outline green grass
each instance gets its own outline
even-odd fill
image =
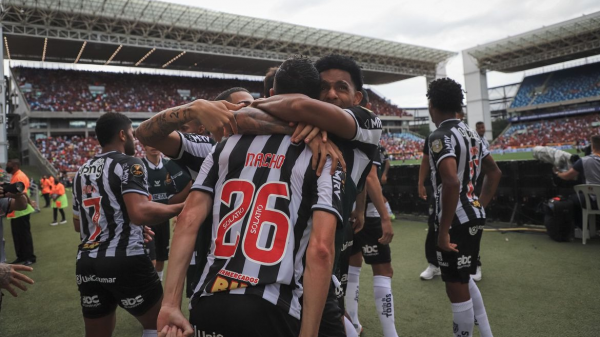
[[[598,336],[597,317],[600,312],[600,303],[597,299],[600,279],[600,239],[593,239],[585,246],[579,241],[555,243],[545,235],[531,234],[485,232],[482,243],[483,279],[478,285],[483,294],[493,331],[496,336],[524,336],[557,337],[570,336],[587,337]],[[29,274],[36,282],[27,292],[20,292],[19,297],[5,296],[0,319],[0,337],[49,336],[83,336],[83,325],[75,276],[75,258],[79,239],[71,224],[49,227],[52,216],[50,209],[43,209],[41,213],[32,215],[32,230],[38,262],[34,266],[34,271]],[[449,302],[446,297],[443,283],[439,278],[429,281],[421,281],[418,276],[426,266],[424,255],[424,243],[427,227],[425,223],[396,220],[394,224],[395,238],[392,247],[394,273],[393,284],[396,323],[400,336],[449,336],[452,325],[452,316]],[[379,320],[376,315],[372,292],[372,272],[368,266],[362,266],[360,318],[365,330],[363,337],[382,336]],[[141,328],[135,319],[119,308],[115,336],[141,336]],[[9,261],[15,258],[9,222],[5,220],[6,249]]]
[[[533,156],[533,152],[521,152],[517,153],[493,154],[494,161],[501,161],[522,160],[534,160]],[[421,160],[408,160],[404,162],[399,160],[397,161],[392,161],[390,165],[420,165]],[[576,150],[567,150],[566,152],[572,153],[576,153]]]

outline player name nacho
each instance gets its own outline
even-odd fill
[[[273,168],[280,169],[282,166],[285,159],[285,155],[279,155],[275,153],[265,153],[267,154],[260,153],[256,153],[258,154],[248,152],[246,157],[245,166],[263,167],[268,168]]]
[[[249,284],[255,285],[259,282],[259,278],[252,277],[247,275],[241,274],[234,272],[226,270],[221,270],[217,273],[223,276],[241,281],[251,283]]]

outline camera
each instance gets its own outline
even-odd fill
[[[14,183],[4,183],[0,185],[5,193],[12,193],[14,194],[21,193],[25,190],[25,185],[21,182],[18,182]]]

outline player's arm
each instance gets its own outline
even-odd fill
[[[234,115],[230,110],[236,110],[242,107],[244,104],[234,104],[224,101],[213,102],[204,100],[197,100],[188,104],[168,109],[156,114],[151,118],[143,122],[135,131],[135,135],[142,144],[154,147],[167,156],[172,157],[176,157],[181,146],[181,136],[176,132],[182,125],[194,120],[199,120],[219,141],[224,134],[224,128],[229,128],[233,133],[237,132]]]
[[[426,178],[426,177],[430,170],[429,155],[428,155],[424,153],[421,162],[419,170],[418,183],[418,196],[424,200],[428,199],[427,198],[427,193],[424,185]]]
[[[382,189],[377,174],[377,165],[372,165],[366,181],[366,190],[372,202],[380,215],[381,219],[383,235],[378,241],[382,244],[389,244],[392,240],[394,234],[392,229],[391,218],[385,206],[385,201],[382,193]]]
[[[168,204],[176,204],[185,202],[190,192],[192,185],[192,181],[190,181],[182,190],[173,195],[169,197],[168,202]]]
[[[492,199],[495,194],[500,181],[502,176],[502,172],[501,171],[494,160],[491,155],[488,155],[482,159],[482,173],[484,174],[484,178],[482,187],[481,192],[479,197],[479,201],[483,207],[486,207]]]
[[[165,284],[164,296],[157,322],[157,331],[163,331],[167,326],[180,328],[186,335],[193,334],[193,328],[180,311],[186,272],[193,253],[195,243],[199,228],[206,218],[211,210],[213,202],[212,198],[209,194],[198,191],[192,191],[189,196],[186,205],[178,218],[178,222],[174,232],[171,244],[170,259],[167,270],[167,278]]]
[[[439,227],[438,246],[441,250],[459,252],[456,248],[456,244],[450,243],[449,231],[455,214],[459,199],[460,187],[460,183],[457,174],[456,158],[452,156],[447,156],[437,163],[442,182],[442,206],[441,216],[439,222]]]
[[[382,180],[382,184],[386,184],[387,182],[387,176],[389,171],[390,165],[390,161],[387,157],[386,159],[384,159],[383,165]]]
[[[178,215],[182,210],[184,205],[182,204],[167,205],[150,201],[146,195],[132,192],[123,195],[123,198],[126,205],[128,215],[132,223],[138,225],[144,225],[149,226],[159,224],[167,221],[173,217]]]
[[[238,128],[238,134],[259,135],[281,134],[292,135],[294,131],[294,128],[290,127],[289,123],[275,117],[259,109],[250,107],[244,107],[234,113]]]
[[[355,201],[355,205],[354,209],[351,214],[351,218],[353,222],[353,227],[354,233],[358,233],[363,229],[365,220],[365,213],[366,203],[367,189],[363,187],[363,190],[358,193]]]
[[[334,242],[337,220],[335,216],[328,212],[317,210],[313,212],[313,225],[306,254],[306,266],[303,281],[304,292],[303,299],[303,312],[301,324],[300,337],[310,337],[317,336],[322,315],[330,284],[334,257]]]
[[[576,180],[579,174],[580,173],[573,168],[572,168],[565,172],[558,172],[556,173],[558,177],[564,180]]]
[[[305,123],[334,134],[346,140],[351,140],[355,138],[358,130],[357,122],[351,115],[335,105],[312,99],[307,96],[299,94],[287,94],[283,95],[276,95],[263,100],[254,101],[252,106],[262,110],[275,117],[288,122]]]

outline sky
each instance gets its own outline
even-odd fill
[[[366,1],[346,0],[232,0],[222,1],[190,0],[166,0],[171,2],[236,14],[355,34],[364,36],[458,52],[479,45],[571,19],[600,10],[600,1],[594,0],[487,0],[483,1],[461,0],[420,0],[416,1],[394,0],[370,0]],[[386,85],[372,86],[374,90],[404,108],[426,106],[426,83],[423,76]],[[522,72],[510,74],[491,72],[488,76],[488,87],[520,82],[524,76]],[[464,85],[462,57],[458,56],[451,59],[447,65],[447,75]]]

